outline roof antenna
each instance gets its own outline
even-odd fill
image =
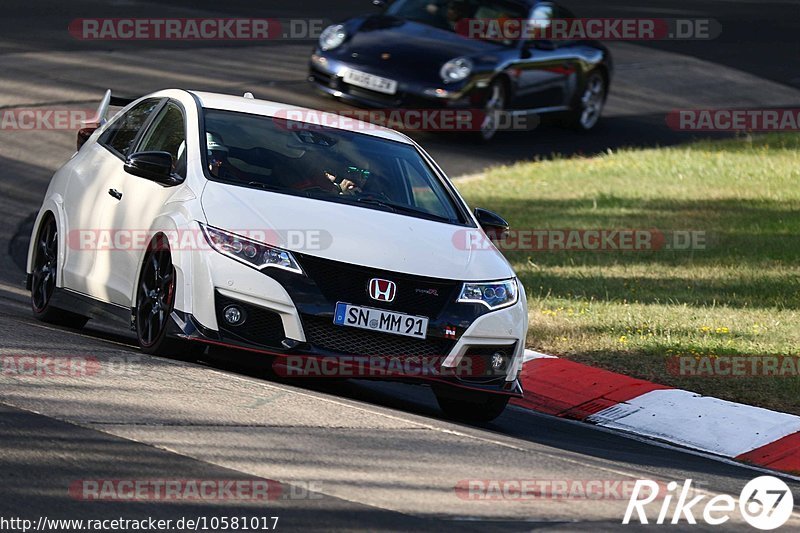
[[[254,97],[253,93],[249,92],[245,92],[243,96],[245,98],[250,99],[254,99]]]

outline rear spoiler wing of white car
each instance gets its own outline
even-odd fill
[[[120,107],[124,107],[135,101],[137,98],[126,98],[112,95],[110,88],[105,93],[94,116],[83,124],[88,127],[95,125],[95,127],[103,126],[107,119],[108,108],[111,106]]]
[[[105,93],[93,117],[84,121],[83,126],[78,132],[77,137],[77,149],[79,150],[97,129],[106,123],[108,110],[109,106],[124,107],[135,101],[135,98],[128,98],[113,96],[109,88]]]

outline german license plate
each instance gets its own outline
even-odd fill
[[[344,72],[343,79],[344,82],[352,85],[368,89],[385,94],[394,95],[397,90],[397,81],[355,70],[349,69]]]
[[[429,319],[425,317],[411,315],[385,310],[337,302],[334,317],[334,324],[342,326],[351,327],[367,330],[411,337],[421,339],[426,339]]]

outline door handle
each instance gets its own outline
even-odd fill
[[[123,196],[123,194],[115,189],[109,189],[108,194],[115,198],[117,200],[121,200]]]

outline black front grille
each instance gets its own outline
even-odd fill
[[[280,342],[286,338],[282,322],[279,314],[251,304],[229,298],[216,292],[216,311],[219,328],[224,338],[241,341],[265,347],[280,347]],[[227,325],[222,314],[228,306],[234,304],[244,310],[245,322],[238,326]]]
[[[460,284],[454,281],[426,278],[357,266],[309,256],[301,256],[300,263],[308,275],[319,288],[325,298],[332,303],[341,302],[393,310],[409,314],[425,316],[434,319],[438,317],[446,305],[456,299]],[[379,278],[393,281],[396,285],[396,294],[393,302],[383,302],[374,300],[368,295],[369,283],[372,278]]]
[[[449,354],[454,345],[454,341],[443,339],[431,338],[424,340],[401,336],[363,330],[333,324],[332,317],[321,317],[309,315],[302,315],[302,321],[307,341],[315,347],[322,350],[351,355],[382,356],[395,357],[411,356],[424,357],[443,357]]]

